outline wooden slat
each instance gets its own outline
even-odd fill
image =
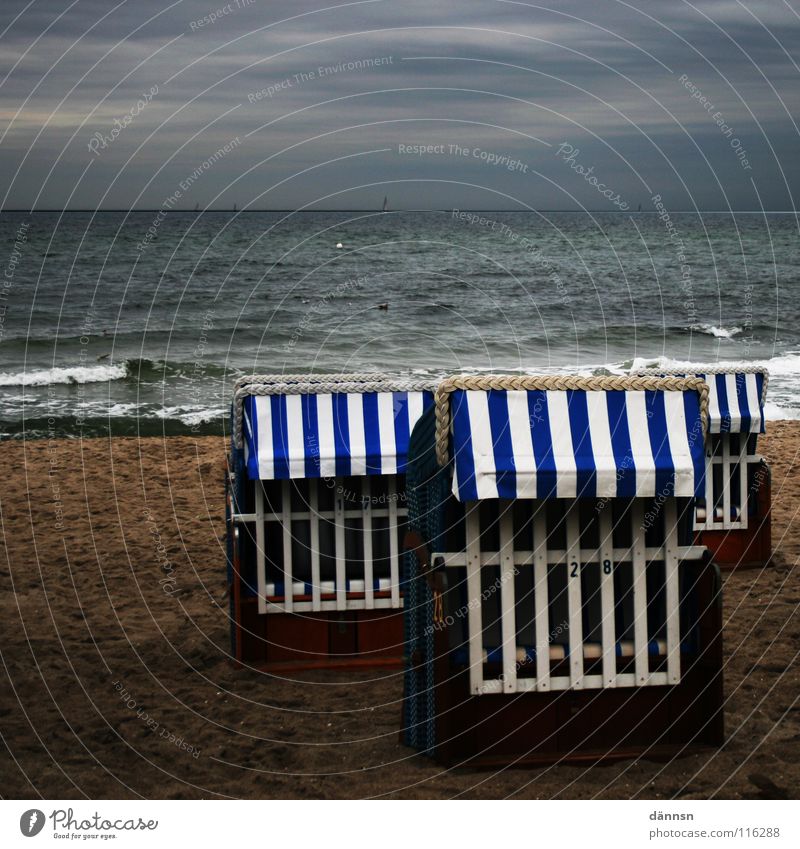
[[[570,689],[571,685],[569,676],[558,676],[552,678],[549,689],[553,691],[561,691]],[[588,675],[584,677],[584,689],[600,689],[602,686],[602,675]],[[530,692],[538,689],[535,680],[531,678],[522,678],[518,680],[518,692]]]
[[[706,506],[706,514],[705,527],[709,528],[713,527],[714,521],[714,515],[716,507],[714,497],[714,465],[713,460],[714,454],[707,454],[707,458],[710,457],[711,461],[706,461],[706,475],[705,484]],[[712,452],[712,442],[709,436],[707,442],[706,452]]]
[[[289,480],[283,480],[282,485],[282,516],[283,564],[285,595],[284,600],[285,610],[289,613],[293,612],[293,575],[292,552],[292,526],[291,503],[291,485]]]
[[[678,551],[679,560],[701,560],[706,552],[705,546],[696,546],[679,546]],[[444,565],[448,567],[465,567],[467,560],[465,552],[436,553],[444,559]],[[537,556],[537,552],[531,551],[515,551],[515,565],[528,565],[534,562]],[[565,550],[547,550],[546,555],[547,562],[553,565],[565,563],[567,554]],[[482,562],[484,566],[498,566],[500,562],[500,552],[482,552]],[[662,559],[664,551],[663,546],[649,546],[645,550],[647,560],[655,560]],[[630,559],[630,548],[614,548],[612,552],[615,562],[619,563]],[[582,563],[591,562],[597,555],[596,549],[581,549],[579,553]]]
[[[232,522],[241,524],[252,523],[256,521],[256,512],[252,513],[234,513],[230,516]],[[267,514],[264,514],[264,518],[267,518]]]
[[[310,544],[312,591],[312,611],[321,611],[321,592],[320,588],[321,582],[320,559],[320,531],[318,511],[318,486],[319,482],[316,478],[309,481]]]
[[[337,487],[334,494],[335,514],[335,553],[336,575],[336,599],[337,609],[342,611],[347,610],[346,585],[345,529],[344,504],[344,494],[340,491],[343,487]]]
[[[567,508],[566,525],[567,559],[567,592],[569,631],[569,656],[571,688],[580,690],[583,686],[583,644],[581,574],[579,504],[578,500],[572,500]]]
[[[721,436],[722,446],[722,483],[723,505],[723,519],[722,523],[723,529],[730,530],[734,525],[731,520],[731,492],[732,474],[733,468],[731,460],[730,445],[730,434],[725,434]]]
[[[500,531],[501,562],[500,573],[501,630],[503,667],[503,691],[510,693],[516,692],[517,686],[516,633],[514,563],[514,551],[513,514],[510,504],[501,504]]]
[[[664,560],[665,572],[666,633],[667,651],[667,684],[678,684],[681,677],[680,662],[679,582],[678,577],[679,563],[677,555],[677,512],[675,499],[668,499],[665,505],[665,556]]]
[[[265,596],[266,592],[265,524],[264,518],[264,504],[263,487],[260,481],[256,481],[255,488],[256,547],[257,575],[258,609],[259,615],[267,612],[267,605]]]
[[[397,501],[398,497],[397,484],[397,477],[392,474],[387,482],[388,486],[389,502],[388,506],[389,517],[390,566],[391,588],[392,600],[395,606],[400,607],[400,572],[399,549],[399,535],[398,520],[399,514]]]
[[[739,471],[739,498],[740,514],[739,521],[736,526],[742,529],[747,529],[749,520],[748,499],[748,465],[747,442],[747,434],[740,434],[739,457],[738,467]]]
[[[648,656],[646,562],[645,550],[644,509],[643,499],[635,498],[631,512],[633,585],[635,674],[637,685],[647,685],[649,674],[649,660]]]
[[[315,611],[312,601],[299,601],[295,598],[294,605],[294,613],[305,613]],[[397,609],[389,597],[385,598],[374,598],[373,609]],[[347,602],[347,611],[365,610],[365,600],[361,598],[349,598]],[[319,610],[323,612],[339,611],[338,602],[333,599],[327,600],[323,599],[320,604]],[[282,603],[274,603],[267,601],[266,613],[284,613],[285,611]],[[401,610],[403,606],[402,600],[400,606]]]
[[[483,688],[482,606],[481,601],[481,565],[479,512],[477,503],[468,503],[467,507],[466,520],[466,574],[468,605],[469,674],[470,680],[470,692],[475,695],[485,692]]]
[[[600,542],[599,557],[601,608],[601,630],[603,677],[604,687],[615,687],[617,683],[616,668],[616,652],[614,578],[615,565],[613,543],[613,528],[611,510],[611,505],[607,504],[605,508],[600,512],[599,523]]]
[[[533,502],[537,509],[533,521],[534,578],[535,623],[536,645],[536,690],[541,691],[550,691],[549,617],[547,529],[544,508],[539,502]]]
[[[389,508],[373,508],[372,514],[373,518],[384,518],[389,517],[390,513]],[[345,509],[343,514],[345,518],[361,518],[362,508],[357,509]],[[311,517],[311,511],[299,511],[291,513],[294,520],[309,520]],[[235,514],[232,518],[236,521],[247,522],[254,521],[255,514]],[[317,517],[334,521],[336,517],[335,510],[319,511]],[[280,522],[282,519],[282,514],[265,513],[264,517],[266,521],[273,521]],[[397,517],[403,517],[407,516],[407,508],[397,506]]]
[[[373,538],[371,492],[371,484],[369,476],[365,476],[362,480],[362,522],[363,558],[366,608],[371,609],[374,605],[373,574]]]

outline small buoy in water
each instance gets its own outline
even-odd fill
[[[343,248],[343,244],[340,242],[336,244],[336,248],[338,249],[342,249]]]
[[[389,303],[382,303],[378,305],[378,309],[386,311],[389,307]]]

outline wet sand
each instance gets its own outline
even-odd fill
[[[766,569],[728,573],[724,588],[727,742],[721,750],[698,752],[665,763],[640,760],[597,766],[564,765],[497,772],[445,771],[398,743],[402,677],[398,670],[305,673],[287,681],[230,664],[224,550],[223,439],[187,437],[6,442],[1,446],[0,511],[5,552],[0,563],[2,680],[0,684],[0,793],[3,797],[178,798],[220,797],[305,798],[415,797],[634,798],[784,798],[797,796],[800,785],[800,527],[796,513],[800,488],[800,423],[772,422],[760,446],[772,465],[774,562]]]

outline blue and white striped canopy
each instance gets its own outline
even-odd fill
[[[428,391],[387,391],[383,392],[316,394],[280,394],[245,397],[244,402],[244,446],[248,477],[252,479],[287,479],[405,473],[410,431],[426,409],[433,404],[433,393]]]
[[[461,390],[451,393],[454,469],[453,492],[461,502],[482,499],[607,497],[694,496],[702,491],[704,479],[704,435],[696,391],[548,390],[513,391],[492,389],[487,391]]]
[[[705,380],[709,387],[709,433],[765,433],[763,403],[765,381],[767,377],[766,371],[747,372],[737,371],[733,364],[730,371],[703,373],[703,366],[698,366],[696,371],[690,365],[684,369],[672,369],[668,370],[650,369],[636,370],[636,374],[696,376]]]

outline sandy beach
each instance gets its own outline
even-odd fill
[[[773,469],[773,563],[766,569],[728,573],[724,584],[726,721],[727,741],[722,750],[691,753],[667,763],[639,760],[599,766],[557,766],[499,772],[445,771],[398,743],[402,675],[399,670],[307,673],[286,681],[252,670],[234,668],[230,660],[224,548],[223,438],[191,437],[16,441],[4,443],[0,499],[4,553],[0,567],[2,650],[0,792],[3,797],[91,798],[250,798],[473,797],[570,798],[791,798],[800,789],[800,617],[800,525],[796,514],[800,488],[800,422],[774,422],[760,444]]]

